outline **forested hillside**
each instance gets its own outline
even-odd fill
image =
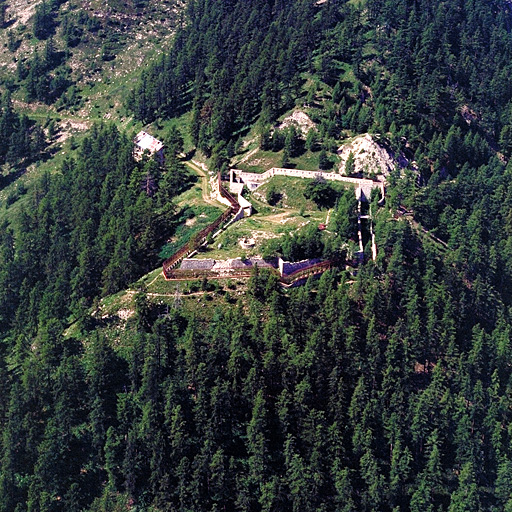
[[[220,511],[469,512],[512,510],[512,294],[512,170],[509,160],[512,154],[512,9],[506,0],[366,0],[362,2],[293,0],[189,0],[176,26],[176,37],[156,63],[146,65],[131,90],[124,90],[125,106],[137,120],[165,128],[166,166],[150,158],[134,161],[131,133],[101,122],[72,144],[52,171],[36,173],[27,187],[18,187],[2,207],[0,238],[0,512]],[[384,137],[393,151],[406,155],[410,167],[390,173],[384,205],[373,204],[378,258],[346,271],[344,263],[296,289],[283,290],[274,274],[256,269],[248,282],[225,287],[202,281],[195,296],[158,300],[133,282],[160,264],[159,251],[174,236],[180,213],[174,201],[192,180],[176,155],[184,149],[178,126],[214,170],[224,169],[254,134],[270,134],[282,116],[296,106],[308,111],[316,126],[316,147],[330,157],[346,137],[367,132]],[[48,42],[48,53],[24,58],[15,81],[4,79],[0,123],[2,137],[0,191],[9,189],[30,162],[54,158],[49,131],[13,107],[8,88],[19,100],[58,102],[65,113],[77,76],[64,68],[68,56],[51,47],[51,34],[36,32],[34,37]],[[51,20],[54,32],[87,54],[89,42],[97,43],[95,28],[69,2],[43,3],[31,19],[34,29]],[[353,236],[353,194],[339,194],[333,212],[338,231]],[[122,323],[107,311],[128,285],[133,314]],[[110,6],[130,32],[130,18],[150,4],[142,1]],[[318,229],[310,229],[294,239],[306,247],[319,239]],[[38,83],[46,72],[33,70],[54,55],[45,84]]]

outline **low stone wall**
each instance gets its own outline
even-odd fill
[[[233,181],[233,175],[241,177],[243,182],[263,182],[269,178],[269,171],[265,171],[264,173],[251,173],[247,172],[237,169],[231,169],[230,174],[230,181]]]
[[[205,278],[209,279],[233,276],[244,277],[249,277],[256,266],[261,269],[266,268],[278,275],[282,284],[288,286],[300,279],[306,278],[312,275],[320,274],[332,267],[331,261],[316,259],[303,260],[299,262],[287,262],[279,258],[264,259],[258,256],[245,259],[238,258],[223,260],[217,260],[209,258],[201,259],[183,259],[180,268],[169,268],[164,274],[166,280],[181,280]]]
[[[270,174],[270,176],[282,175],[292,177],[296,177],[309,179],[313,179],[317,177],[323,177],[326,179],[332,179],[326,176],[328,176],[335,173],[329,173],[321,171],[310,171],[297,169],[277,168],[272,168],[268,171]]]
[[[278,168],[274,167],[260,174],[256,173],[250,173],[237,169],[231,169],[230,174],[230,182],[233,183],[235,178],[239,179],[244,183],[252,183],[260,185],[272,177],[278,175],[308,179],[313,179],[320,177],[329,181],[337,181],[349,183],[357,185],[356,194],[358,200],[369,200],[373,188],[379,188],[383,198],[385,193],[384,181],[374,181],[369,179],[344,176],[335,172],[312,171],[297,169]]]
[[[240,206],[240,208],[233,218],[223,227],[221,231],[223,231],[232,224],[244,218],[245,214],[244,208]],[[214,239],[216,237],[217,233],[214,235]]]
[[[304,260],[297,262],[289,262],[282,260],[280,257],[278,261],[279,267],[279,271],[281,275],[289,275],[300,270],[306,269],[306,268],[314,266],[322,262],[322,260],[318,258],[314,259],[310,259]]]

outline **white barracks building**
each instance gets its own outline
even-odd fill
[[[134,139],[134,158],[139,161],[146,150],[152,155],[156,155],[157,160],[163,165],[164,161],[164,144],[160,141],[151,135],[144,131],[140,131]]]

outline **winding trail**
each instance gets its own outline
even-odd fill
[[[155,278],[150,281],[146,286],[148,289],[152,284],[153,286],[154,282],[162,276],[162,275],[160,271],[155,277]]]
[[[326,219],[325,222],[326,227],[327,227],[329,223],[332,210],[333,209],[329,209],[327,213]]]
[[[207,295],[217,293],[214,291],[201,291],[185,293],[186,292],[177,292],[176,291],[169,293],[165,293],[147,292],[144,294],[148,297],[173,297],[177,296],[182,297],[189,297]],[[139,292],[135,290],[127,290],[125,295],[129,295],[132,296]]]
[[[242,159],[238,161],[235,165],[238,165],[247,161],[260,150],[260,147],[258,145],[257,147],[250,151],[245,155],[244,155]]]
[[[216,207],[220,206],[224,208],[224,205],[212,199],[209,193],[208,184],[209,178],[207,173],[198,165],[188,160],[184,160],[183,163],[201,177],[202,195],[203,201],[208,204]]]

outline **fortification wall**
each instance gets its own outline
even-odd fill
[[[218,196],[217,199],[228,206],[228,209],[212,223],[202,230],[191,240],[183,246],[169,258],[163,262],[163,273],[165,278],[168,279],[171,272],[181,261],[195,251],[199,246],[203,244],[210,233],[214,233],[218,228],[222,228],[222,224],[226,222],[231,216],[232,219],[227,225],[244,217],[244,208],[239,205],[234,197],[220,185],[220,180],[217,179],[216,192]],[[215,236],[219,233],[216,233],[212,236]]]
[[[303,283],[310,277],[318,276],[332,267],[331,261],[321,261],[317,263],[309,264],[302,268],[296,269],[290,274],[286,275],[281,274],[278,269],[274,267],[277,263],[262,261],[263,262],[254,261],[241,266],[228,264],[230,260],[225,261],[216,261],[214,267],[210,268],[187,268],[194,265],[188,265],[184,268],[176,269],[177,268],[170,269],[164,275],[167,280],[183,280],[200,279],[204,278],[209,279],[234,278],[251,277],[254,265],[258,265],[261,268],[265,268],[274,273],[279,277],[280,284],[285,287],[290,287],[299,285]],[[196,263],[200,267],[205,266],[210,267],[210,260],[199,261]]]
[[[365,200],[370,199],[372,188],[379,188],[384,198],[385,189],[383,181],[374,181],[369,179],[344,176],[338,173],[318,171],[310,171],[306,170],[281,168],[274,167],[262,173],[250,173],[237,169],[231,169],[230,176],[231,183],[235,177],[245,183],[252,183],[261,184],[272,177],[278,175],[308,179],[313,179],[320,177],[329,181],[337,181],[354,184],[358,187],[355,192],[358,199]]]
[[[237,169],[231,169],[230,174],[231,182],[233,179],[233,175],[241,178],[243,182],[263,182],[271,177],[268,170],[263,173],[251,173],[247,172]]]
[[[278,262],[279,270],[281,275],[289,275],[300,270],[303,270],[316,265],[322,262],[322,260],[318,258],[312,259],[303,260],[296,262],[288,262],[281,259],[283,258],[279,258]]]

